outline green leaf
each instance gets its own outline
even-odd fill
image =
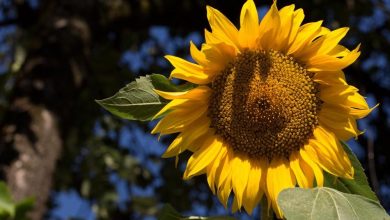
[[[370,187],[365,174],[362,166],[359,161],[355,155],[348,146],[344,143],[342,143],[345,151],[346,151],[355,170],[354,179],[350,180],[349,179],[339,178],[327,173],[325,175],[325,186],[331,187],[336,189],[342,192],[355,194],[363,196],[372,200],[379,201],[377,197]]]
[[[178,212],[170,205],[169,204],[165,204],[160,211],[157,216],[157,219],[160,220],[192,220],[196,219],[203,220],[235,220],[235,218],[227,216],[221,216],[207,217],[195,216],[185,217],[183,216]]]
[[[15,215],[15,205],[12,200],[11,195],[8,189],[6,184],[4,182],[0,182],[0,217],[9,216],[13,218]]]
[[[325,187],[308,189],[296,188],[284,189],[279,195],[278,199],[278,203],[282,210],[287,220],[304,220],[308,219],[313,220],[325,220],[323,219],[336,220],[346,219],[350,220],[359,219],[381,220],[390,218],[378,202],[359,195],[343,193],[331,188]]]
[[[33,210],[34,206],[34,198],[30,198],[32,197],[28,198],[27,198],[16,204],[15,220],[25,220],[30,219],[27,217],[27,213],[32,210]]]
[[[168,101],[162,99],[153,89],[155,88],[151,81],[150,76],[144,76],[146,77],[141,77],[132,82],[125,87],[121,89],[113,96],[109,98],[101,100],[97,100],[97,103],[113,114],[124,119],[133,120],[147,121],[151,120],[156,113],[168,103]]]
[[[169,101],[162,98],[154,91],[154,89],[174,92],[187,90],[193,87],[193,85],[185,85],[178,86],[174,84],[164,76],[159,74],[152,74],[137,79],[118,91],[114,96],[100,100],[96,100],[97,103],[113,114],[124,119],[144,121],[149,121],[153,119],[154,115],[160,111]]]
[[[169,204],[165,204],[160,211],[157,216],[157,219],[160,220],[170,220],[181,219],[184,217],[179,213]]]
[[[152,83],[155,89],[163,91],[173,92],[177,92],[186,91],[191,89],[195,87],[195,85],[191,83],[187,83],[180,85],[173,84],[171,80],[170,80],[163,75],[159,74],[151,74],[150,77]]]

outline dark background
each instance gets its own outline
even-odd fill
[[[188,58],[190,39],[199,46],[203,41],[203,29],[208,28],[205,6],[210,5],[220,10],[237,25],[243,1],[163,0],[0,0],[0,176],[8,185],[17,200],[33,195],[36,205],[31,215],[35,219],[153,219],[163,204],[169,203],[184,215],[227,215],[228,213],[211,193],[203,176],[185,182],[181,178],[187,155],[182,157],[176,170],[173,159],[160,159],[161,154],[173,137],[164,137],[158,142],[156,137],[149,134],[154,123],[140,123],[121,120],[103,110],[93,100],[110,96],[138,76],[152,73],[169,74],[172,68],[163,57],[166,53]],[[355,85],[368,100],[371,107],[380,102],[379,107],[367,118],[359,122],[359,127],[367,132],[349,143],[365,168],[371,185],[378,194],[384,207],[390,211],[390,137],[390,60],[390,0],[316,0],[311,1],[295,1],[296,6],[305,9],[305,22],[324,20],[326,26],[332,29],[349,25],[351,29],[343,43],[349,48],[354,48],[358,43],[362,43],[362,54],[357,62],[345,70],[349,83]],[[262,16],[273,1],[255,1]],[[258,213],[251,217],[241,213],[234,215],[238,218],[258,218]],[[278,1],[279,8],[295,2]]]

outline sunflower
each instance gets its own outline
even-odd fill
[[[291,5],[278,9],[275,1],[261,22],[253,0],[249,0],[242,6],[239,30],[219,11],[211,7],[207,6],[207,16],[212,31],[205,30],[205,41],[199,50],[191,41],[190,52],[195,63],[173,56],[165,56],[174,67],[170,77],[187,81],[197,85],[193,90],[182,92],[172,92],[156,91],[160,96],[171,101],[154,117],[164,115],[152,132],[163,135],[179,133],[162,157],[175,157],[187,150],[194,152],[188,161],[184,176],[184,180],[205,173],[211,190],[226,208],[230,194],[234,195],[232,208],[233,212],[243,208],[250,214],[264,195],[278,217],[284,216],[276,202],[279,193],[284,189],[294,187],[310,188],[314,186],[324,186],[324,171],[338,177],[350,179],[354,178],[354,170],[349,159],[340,142],[345,141],[362,133],[357,127],[356,120],[366,116],[372,111],[356,88],[347,84],[342,70],[353,63],[360,56],[359,45],[351,51],[338,43],[346,34],[349,28],[340,28],[332,31],[322,26],[322,21],[303,24],[304,14],[303,10]]]

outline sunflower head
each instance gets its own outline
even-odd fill
[[[194,152],[188,161],[184,175],[185,179],[202,174],[206,174],[208,183],[213,193],[217,195],[221,202],[226,206],[230,196],[234,195],[232,211],[243,208],[250,214],[264,194],[278,217],[284,216],[276,202],[279,192],[286,188],[322,186],[324,181],[323,171],[338,177],[352,179],[354,171],[350,161],[340,142],[358,136],[361,132],[357,129],[356,120],[369,114],[371,110],[356,88],[347,84],[342,70],[354,62],[360,54],[358,46],[352,51],[339,44],[349,28],[342,28],[332,31],[322,26],[321,21],[302,24],[304,14],[302,9],[295,9],[294,5],[287,6],[279,10],[275,2],[260,22],[253,0],[247,0],[241,11],[239,30],[220,11],[207,6],[207,16],[212,31],[205,30],[205,41],[200,50],[191,42],[190,50],[194,63],[172,56],[165,56],[175,68],[170,77],[181,79],[199,85],[195,88],[185,92],[167,92],[157,91],[159,95],[171,101],[156,116],[166,113],[163,119],[157,124],[152,133],[168,134],[179,133],[165,153],[163,157],[174,157],[187,150]]]

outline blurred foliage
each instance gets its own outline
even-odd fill
[[[14,202],[6,184],[4,182],[0,181],[0,219],[9,220],[26,220],[30,219],[27,216],[28,211],[32,210],[33,209],[34,199],[32,198],[27,198],[19,202]]]
[[[171,68],[163,57],[166,53],[188,58],[190,39],[200,46],[204,27],[208,29],[205,6],[210,5],[219,9],[237,25],[243,1],[147,0],[1,0],[0,8],[0,122],[22,119],[4,117],[15,97],[26,96],[36,104],[42,106],[58,114],[63,147],[54,176],[53,193],[74,189],[88,203],[98,219],[141,219],[158,213],[164,203],[170,203],[178,212],[190,215],[219,215],[227,213],[209,190],[204,177],[198,177],[188,181],[182,181],[182,173],[188,154],[181,157],[176,170],[174,159],[161,159],[160,154],[173,137],[161,137],[160,144],[149,133],[152,124],[123,121],[103,110],[93,101],[110,96],[138,76],[154,73],[169,74]],[[346,70],[348,81],[359,88],[369,99],[370,104],[380,103],[374,114],[360,124],[362,129],[367,129],[366,135],[360,136],[354,147],[362,152],[360,160],[368,175],[369,180],[385,208],[390,209],[390,175],[388,171],[390,154],[390,118],[390,66],[389,62],[390,40],[390,3],[386,0],[340,0],[295,1],[296,6],[305,9],[305,22],[324,20],[326,26],[332,29],[343,26],[352,27],[344,43],[349,49],[362,42],[362,54],[358,62]],[[13,160],[12,153],[0,146],[0,162],[4,165]],[[46,218],[55,219],[56,199],[54,195],[48,204],[49,209]],[[269,7],[272,1],[256,1],[258,7]],[[292,3],[279,0],[279,7]]]

